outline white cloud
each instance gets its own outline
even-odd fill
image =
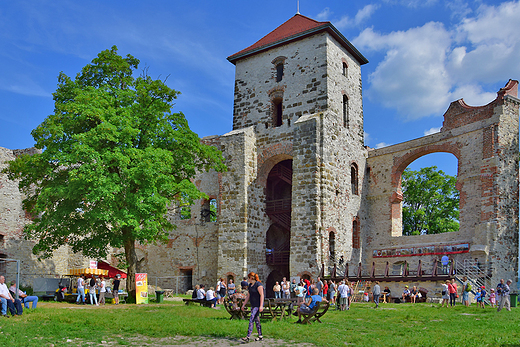
[[[381,142],[375,145],[377,146],[375,148],[377,149],[389,146],[391,145],[384,142]]]
[[[369,77],[370,85],[366,95],[372,100],[377,100],[387,107],[397,109],[407,119],[417,119],[435,113],[441,112],[448,102],[451,84],[445,67],[446,53],[451,43],[450,34],[441,23],[430,22],[421,27],[410,29],[406,31],[399,31],[384,35],[375,32],[370,28],[363,31],[354,41],[354,45],[361,49],[386,51],[386,56]]]
[[[334,21],[334,25],[339,29],[343,29],[351,27],[357,26],[367,21],[372,15],[379,7],[379,5],[370,4],[365,6],[357,12],[353,19],[346,15],[342,17],[338,20]]]
[[[364,143],[365,145],[369,145],[369,144],[371,140],[370,134],[364,131]]]
[[[316,20],[321,21],[328,21],[330,16],[333,13],[329,10],[331,9],[327,7],[326,8],[321,11],[323,12],[321,12],[316,16]]]
[[[424,132],[424,136],[430,135],[433,134],[440,132],[441,127],[433,127],[428,130],[425,130]]]
[[[415,119],[444,112],[451,101],[462,98],[470,105],[482,105],[494,100],[497,91],[484,90],[484,85],[515,78],[520,74],[520,65],[517,60],[520,55],[520,1],[504,3],[498,6],[480,6],[474,17],[462,19],[456,27],[447,29],[442,23],[430,22],[415,28],[387,33],[379,33],[370,28],[363,30],[358,37],[353,40],[354,45],[363,51],[379,52],[386,55],[369,76],[369,84],[366,94],[369,99],[380,103],[389,108],[396,109],[405,119]]]

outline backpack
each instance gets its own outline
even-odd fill
[[[469,283],[467,283],[465,290],[467,292],[471,292],[472,288],[471,284]]]

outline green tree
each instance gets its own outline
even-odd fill
[[[26,238],[37,240],[32,252],[43,258],[50,257],[54,250],[64,245],[70,246],[72,250],[93,258],[106,257],[109,247],[123,248],[129,277],[128,290],[135,297],[135,276],[137,260],[134,243],[164,242],[174,226],[165,218],[168,206],[181,198],[188,201],[205,197],[190,180],[198,170],[225,170],[221,153],[213,147],[202,144],[198,136],[189,129],[187,121],[182,113],[172,113],[173,102],[179,92],[169,88],[163,81],[151,79],[144,70],[140,77],[133,77],[140,61],[130,55],[121,57],[115,46],[100,53],[72,79],[60,72],[58,86],[54,94],[55,110],[32,133],[36,148],[43,150],[38,154],[21,156],[10,162],[6,172],[11,180],[19,180],[19,187],[26,197],[23,203],[25,209],[37,218],[24,229]]]
[[[403,172],[402,179],[403,203],[402,219],[403,229],[403,235],[436,234],[446,232],[458,231],[459,227],[459,192],[455,187],[457,178],[446,174],[434,166],[422,168],[418,171],[414,171],[407,169]]]

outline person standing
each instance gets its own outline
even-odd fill
[[[106,287],[106,283],[103,277],[103,276],[100,277],[99,290],[99,304],[104,305],[105,305],[105,299]]]
[[[500,303],[498,309],[497,307],[497,312],[499,312],[505,307],[507,311],[511,311],[510,306],[510,286],[513,280],[509,279],[508,279],[506,283],[507,284],[504,284],[501,290]],[[501,280],[502,282],[503,284],[503,280]]]
[[[467,307],[471,306],[470,305],[469,298],[469,292],[471,292],[471,285],[468,281],[467,277],[465,276],[463,276],[462,289],[462,303]]]
[[[78,296],[76,302],[78,304],[84,304],[85,300],[85,292],[84,288],[85,284],[84,279],[84,275],[82,275],[78,278],[77,283],[77,292]]]
[[[297,304],[298,306],[302,304],[304,301],[305,294],[306,290],[304,286],[303,282],[300,282],[298,286],[295,290],[295,294],[297,299]]]
[[[338,291],[339,299],[340,310],[343,311],[347,308],[348,298],[349,289],[348,285],[345,284],[345,281],[341,281],[341,283],[338,287]]]
[[[36,296],[29,296],[24,292],[19,289],[18,290],[18,296],[20,300],[24,305],[26,309],[29,309],[29,303],[33,302],[32,303],[32,309],[36,309],[38,301],[38,297]],[[9,289],[11,292],[16,293],[16,283],[17,282],[13,281],[11,282],[11,286]]]
[[[502,291],[505,287],[504,279],[501,279],[499,284],[497,285],[497,289],[496,293],[497,297],[497,302],[500,303],[501,299],[501,295]]]
[[[446,308],[448,308],[448,302],[450,298],[449,287],[450,281],[448,280],[446,280],[446,282],[442,284],[442,293],[441,291],[442,299],[443,299],[441,305],[442,308],[446,303]]]
[[[94,276],[90,279],[89,288],[89,296],[91,305],[94,305],[99,306],[98,302],[97,301],[96,291],[97,287],[96,284],[96,280]]]
[[[218,295],[220,298],[220,299],[216,301],[220,304],[223,304],[226,294],[227,290],[227,286],[226,283],[223,278],[220,278],[220,289]]]
[[[248,294],[242,305],[241,309],[244,310],[247,303],[250,302],[251,307],[251,311],[247,335],[246,337],[242,338],[242,341],[248,342],[252,333],[253,328],[253,324],[257,324],[256,325],[258,336],[254,341],[262,341],[263,339],[261,328],[260,319],[260,313],[263,312],[264,300],[264,288],[261,283],[257,274],[251,271],[248,275],[249,286],[248,287]]]
[[[280,298],[281,296],[281,287],[278,281],[276,281],[274,287],[273,285],[273,289],[275,296],[275,298]]]
[[[376,281],[374,287],[372,288],[372,292],[374,303],[376,304],[375,308],[378,308],[379,302],[379,298],[381,294],[381,290],[380,288],[379,281]]]
[[[295,290],[298,286],[298,284],[297,284],[295,279],[293,279],[290,285],[290,294],[291,298],[296,298]]]
[[[120,281],[121,275],[117,273],[116,277],[113,282],[113,295],[115,302],[116,305],[120,304],[119,303],[119,293]]]
[[[235,294],[236,289],[235,285],[233,281],[233,279],[229,279],[229,283],[227,287],[228,295],[229,297],[234,294]]]
[[[319,291],[319,294],[317,294],[323,297],[323,282],[322,282],[320,277],[317,277],[317,282],[316,280],[315,289],[316,287]]]
[[[455,306],[456,299],[457,295],[457,286],[455,282],[455,279],[452,279],[451,283],[448,284],[448,289],[450,297],[450,306]]]
[[[329,296],[329,300],[331,303],[331,305],[335,305],[335,301],[336,287],[335,283],[331,280],[329,280],[329,287],[328,292]]]
[[[285,281],[285,277],[282,285],[283,297],[285,299],[289,299],[290,297],[290,282],[286,280]]]

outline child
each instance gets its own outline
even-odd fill
[[[485,286],[482,286],[480,292],[481,292],[480,301],[477,301],[477,305],[483,308],[485,308],[485,302],[484,302],[487,292],[486,294]]]
[[[489,296],[491,305],[494,309],[496,302],[496,295],[493,288],[491,288],[490,290],[490,294]]]
[[[366,302],[369,302],[369,296],[368,292],[364,292],[363,300]]]
[[[481,288],[479,288],[478,287],[477,292],[474,298],[475,298],[477,305],[477,307],[480,307],[480,303],[482,299],[481,294]]]

